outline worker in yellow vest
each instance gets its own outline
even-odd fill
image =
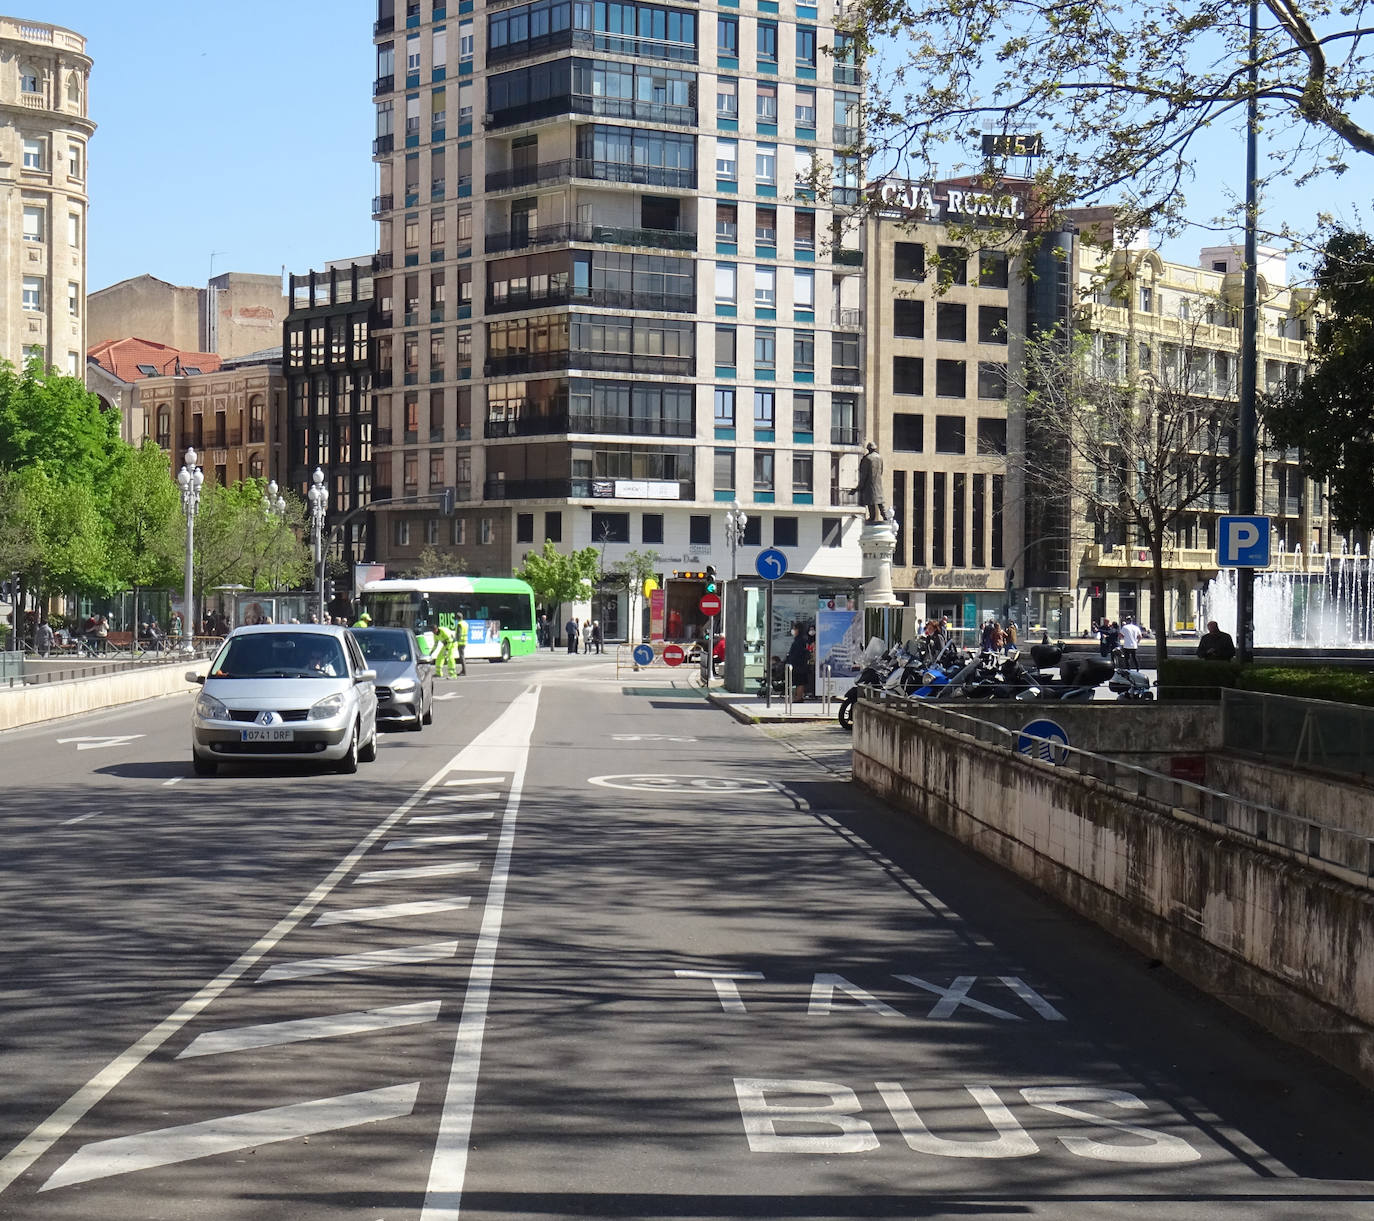
[[[458,664],[460,672],[463,676],[467,676],[465,654],[468,632],[465,619],[458,618],[454,626],[454,639],[453,646],[456,650]]]
[[[440,623],[435,630],[438,646],[435,656],[436,672],[436,678],[454,677],[454,650],[455,634],[453,629],[446,624]]]

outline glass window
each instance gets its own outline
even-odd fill
[[[800,493],[804,494],[812,492],[814,484],[814,457],[810,454],[794,454],[792,460],[793,477],[792,482],[793,494]]]
[[[777,181],[776,164],[776,147],[771,145],[757,145],[756,150],[756,181],[761,185],[775,186]]]
[[[716,491],[733,491],[735,487],[735,450],[717,448],[714,452],[714,477],[713,486]]]
[[[774,489],[775,469],[775,454],[771,451],[765,451],[755,450],[754,455],[754,488],[755,492],[771,493]]]
[[[662,544],[664,540],[664,514],[646,513],[642,515],[641,530],[641,542],[648,544]]]
[[[967,284],[968,264],[968,252],[964,248],[942,245],[937,247],[940,264],[940,276],[943,283],[962,286]]]
[[[977,453],[982,454],[1006,455],[1007,450],[1007,428],[1005,419],[978,419],[977,424]]]
[[[718,179],[733,180],[737,179],[738,174],[737,170],[738,148],[737,142],[733,140],[716,140],[716,175]]]
[[[736,414],[736,393],[733,388],[723,387],[716,387],[714,391],[714,427],[721,428],[731,428],[735,426]]]
[[[964,397],[966,393],[966,362],[962,360],[939,359],[936,363],[936,395],[943,397]]]
[[[43,208],[25,205],[23,209],[22,230],[22,237],[24,241],[33,242],[41,242],[45,240],[45,212]]]
[[[739,101],[739,82],[736,78],[720,77],[717,80],[717,113],[718,117],[729,120],[734,120],[738,119]]]
[[[813,372],[815,367],[815,337],[812,331],[795,331],[794,336],[793,367],[795,372]]]
[[[754,363],[756,369],[773,370],[776,366],[776,330],[772,328],[756,328],[754,336]]]
[[[716,219],[716,235],[719,240],[732,242],[737,240],[738,234],[738,206],[734,204],[727,204],[718,202],[715,209]]]
[[[718,303],[727,304],[734,304],[737,300],[737,268],[735,264],[727,264],[717,263],[715,269],[715,299]]]
[[[753,393],[754,411],[754,426],[756,430],[771,430],[775,428],[776,416],[775,410],[776,392],[769,390],[756,389]]]
[[[689,543],[696,546],[711,546],[711,519],[709,515],[694,515],[689,516]]]
[[[978,253],[979,271],[979,284],[984,287],[1005,288],[1009,287],[1009,260],[1006,252],[994,250],[983,250]]]
[[[759,121],[767,123],[776,123],[778,116],[778,87],[775,83],[759,81],[756,85],[756,116]]]
[[[795,121],[797,126],[809,128],[815,128],[817,119],[817,92],[815,88],[798,86],[795,93]]]
[[[778,59],[778,26],[776,22],[760,20],[758,24],[757,39],[758,57],[760,61],[776,63]]]
[[[1008,344],[1008,310],[1004,307],[979,305],[978,310],[978,340],[985,343]]]
[[[979,361],[978,366],[978,397],[984,399],[1004,399],[1007,393],[1007,365],[995,362]]]
[[[920,395],[924,393],[923,378],[923,359],[918,357],[893,356],[893,392],[897,394]]]
[[[77,213],[68,213],[68,227],[67,231],[68,245],[74,248],[79,248],[81,244],[81,215]]]
[[[898,337],[924,338],[924,301],[898,297],[894,302],[894,335]]]
[[[963,303],[942,301],[936,303],[936,319],[937,341],[965,342],[967,338],[967,324],[966,307]]]
[[[794,516],[780,516],[773,519],[773,545],[780,547],[794,547],[798,546],[799,528],[799,519]]]
[[[935,447],[936,453],[953,454],[962,454],[966,453],[965,438],[965,421],[963,416],[936,415]]]
[[[796,63],[798,67],[815,67],[817,63],[817,32],[814,27],[802,26],[798,25],[796,29]]]
[[[736,330],[732,327],[716,326],[715,331],[715,365],[732,367],[736,365]]]
[[[905,243],[899,242],[894,244],[894,269],[893,274],[895,279],[917,281],[924,279],[925,271],[925,249],[921,243]]]
[[[767,308],[773,308],[776,304],[776,269],[769,267],[755,267],[755,306]]]
[[[893,449],[902,452],[923,452],[923,434],[924,416],[918,413],[897,412],[893,414]]]
[[[32,276],[24,276],[22,280],[21,298],[23,310],[40,311],[43,307],[43,283],[41,278]]]
[[[718,16],[717,21],[717,48],[719,54],[733,57],[738,55],[739,39],[739,25],[738,18]]]
[[[755,241],[757,246],[772,247],[776,245],[777,235],[777,212],[775,208],[759,206],[755,208]]]
[[[815,216],[813,212],[797,211],[794,215],[794,243],[796,248],[804,250],[815,250]]]
[[[793,427],[796,432],[809,433],[814,430],[814,393],[809,392],[793,392]]]
[[[22,155],[23,167],[27,169],[40,170],[44,169],[45,155],[45,145],[43,139],[24,137],[22,143]]]
[[[806,270],[795,270],[793,274],[794,294],[794,305],[796,309],[810,311],[815,309],[815,272]]]

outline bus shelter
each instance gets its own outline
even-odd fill
[[[773,658],[781,665],[792,645],[794,623],[812,643],[806,675],[793,677],[813,691],[826,666],[835,680],[858,675],[858,656],[874,634],[890,641],[900,629],[894,615],[863,608],[863,590],[870,577],[833,577],[796,572],[772,582],[755,577],[741,577],[726,583],[725,616],[726,652],[724,681],[726,690],[735,693],[763,692]]]

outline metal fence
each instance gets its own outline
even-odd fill
[[[106,658],[84,658],[80,660],[54,657],[48,661],[35,661],[33,657],[22,658],[18,664],[10,663],[7,658],[20,655],[2,654],[6,664],[0,665],[0,691],[17,690],[38,685],[103,678],[110,675],[157,666],[183,666],[211,655],[221,642],[219,638],[196,638],[194,652],[170,650],[159,652],[147,651],[133,657],[126,652]]]
[[[1325,701],[1229,689],[1221,689],[1222,737],[1225,749],[1285,766],[1305,766],[1366,779],[1374,778],[1374,709]]]
[[[935,723],[945,729],[1025,756],[1029,764],[1055,767],[1084,776],[1090,776],[1129,795],[1155,801],[1264,844],[1278,847],[1329,873],[1331,865],[1342,871],[1338,876],[1374,888],[1374,839],[1136,765],[1072,747],[1058,740],[1041,738],[960,712],[938,703],[907,699],[887,693],[864,693],[860,700],[872,700],[891,713]]]

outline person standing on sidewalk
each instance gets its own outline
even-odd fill
[[[570,618],[565,625],[565,631],[567,652],[574,655],[577,651],[578,626],[576,618]]]
[[[592,621],[590,636],[590,643],[596,654],[603,654],[603,640],[602,631],[599,621]]]
[[[1121,626],[1120,631],[1120,650],[1124,665],[1131,670],[1139,670],[1139,662],[1137,650],[1142,636],[1142,632],[1140,627],[1131,616],[1127,616]]]
[[[458,618],[454,627],[454,640],[453,647],[456,651],[459,670],[462,676],[467,676],[465,653],[468,635],[466,620]]]

